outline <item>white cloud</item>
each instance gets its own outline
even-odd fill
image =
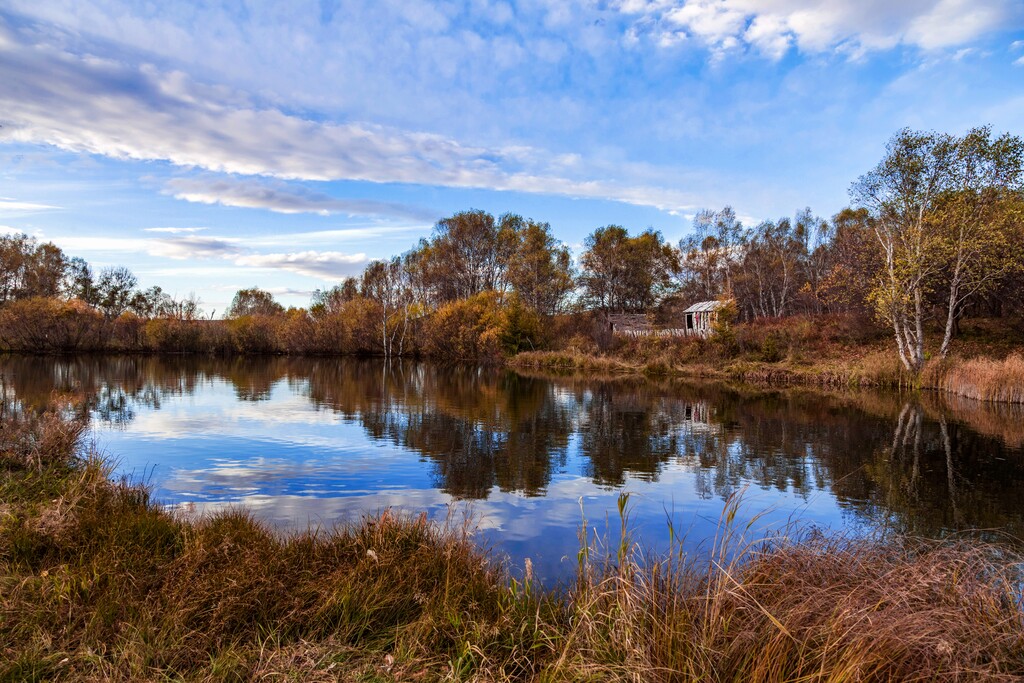
[[[240,239],[205,236],[184,236],[171,238],[150,240],[146,250],[153,255],[179,260],[206,259],[222,259],[230,261],[239,267],[287,271],[330,281],[358,273],[369,260],[364,253],[350,254],[337,251],[321,251],[313,250],[283,253],[259,253],[247,246],[243,246]]]
[[[1024,56],[1018,58],[1012,63],[1016,66],[1024,66]]]
[[[727,50],[746,45],[773,59],[780,59],[793,44],[806,53],[835,51],[856,55],[869,51],[889,49],[901,44],[930,50],[964,45],[989,33],[1023,25],[1024,11],[1016,0],[861,0],[855,3],[844,0],[672,0],[649,2],[626,0],[619,3],[619,10],[651,27],[657,43],[661,34],[683,32],[702,41],[714,50]]]
[[[0,199],[0,213],[19,213],[43,211],[57,209],[58,207],[46,204],[31,202],[19,201],[7,198]]]
[[[252,247],[258,245],[303,243],[302,239],[296,241],[283,238],[278,242],[271,240],[245,239],[211,236],[187,234],[162,238],[98,237],[55,237],[50,240],[69,253],[102,253],[105,257],[114,254],[144,254],[179,261],[193,260],[222,262],[233,264],[234,268],[225,269],[218,267],[181,268],[147,269],[139,271],[152,275],[164,275],[181,276],[189,271],[199,275],[210,275],[217,273],[224,275],[237,274],[239,268],[285,271],[332,282],[349,275],[358,274],[369,260],[365,253],[350,254],[339,251],[310,250],[276,253],[261,253]],[[0,234],[4,234],[6,226],[0,226]]]
[[[243,266],[284,270],[330,281],[358,273],[369,260],[365,254],[348,254],[332,251],[304,251],[306,252],[267,254],[254,254],[238,257],[233,261],[238,265]]]
[[[239,245],[239,240],[215,237],[197,236],[186,236],[182,237],[151,240],[147,250],[152,255],[161,256],[178,260],[232,257],[244,253],[245,249]]]
[[[429,210],[397,203],[360,199],[337,198],[305,188],[253,179],[193,179],[177,178],[166,182],[165,192],[185,201],[207,204],[217,204],[233,207],[264,209],[283,214],[314,213],[325,216],[339,213],[364,216],[388,216],[428,222],[432,222],[439,217]]]
[[[175,234],[191,234],[207,230],[205,227],[156,227],[152,228],[146,228],[142,230],[145,232]]]
[[[101,155],[117,159],[158,160],[209,171],[300,180],[348,180],[504,190],[605,199],[661,208],[688,208],[693,200],[687,193],[654,186],[642,186],[552,176],[546,171],[560,159],[538,149],[472,147],[442,136],[358,122],[336,123],[316,121],[245,103],[239,96],[193,83],[182,74],[161,72],[150,66],[131,68],[113,60],[79,56],[44,45],[23,43],[0,51],[0,124],[0,140],[51,145],[74,152]],[[299,211],[319,203],[321,210],[341,210],[342,202],[314,194],[295,198],[295,192],[269,192],[262,198],[227,185],[218,192],[180,192],[184,199]],[[396,208],[363,203],[360,210]]]

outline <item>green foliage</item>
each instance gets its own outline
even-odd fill
[[[538,349],[542,335],[542,323],[539,315],[536,310],[526,306],[517,296],[513,296],[504,308],[504,318],[501,325],[500,340],[503,350],[511,356],[522,351],[533,351]]]

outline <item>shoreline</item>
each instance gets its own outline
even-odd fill
[[[512,369],[539,371],[565,376],[608,375],[622,377],[671,378],[711,381],[737,382],[768,389],[794,387],[830,389],[868,389],[926,391],[995,404],[1024,404],[1024,356],[1014,352],[1002,361],[986,357],[966,359],[958,358],[929,362],[916,381],[907,374],[860,365],[802,364],[796,368],[785,364],[742,360],[732,361],[721,367],[700,363],[673,364],[660,359],[645,363],[631,362],[612,356],[603,356],[573,352],[542,351],[521,353],[509,359],[507,366]]]

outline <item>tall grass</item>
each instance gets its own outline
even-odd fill
[[[1002,360],[981,358],[958,361],[930,368],[927,380],[930,386],[953,394],[987,402],[1024,403],[1024,354],[1014,353]]]
[[[687,556],[670,526],[671,551],[651,557],[630,540],[628,496],[620,499],[621,544],[612,549],[594,544],[584,520],[577,581],[558,590],[543,590],[527,570],[521,581],[474,545],[469,529],[386,513],[337,528],[279,537],[239,509],[197,520],[178,518],[152,503],[144,489],[110,480],[107,467],[78,446],[79,426],[51,414],[36,421],[3,422],[0,439],[0,680],[252,680],[279,677],[295,680],[619,680],[626,681],[941,680],[1010,679],[1024,675],[1024,619],[1014,558],[983,546],[855,541],[814,535],[749,544],[735,524],[736,502],[728,507],[721,534],[707,555]]]

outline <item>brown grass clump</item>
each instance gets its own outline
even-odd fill
[[[560,591],[542,591],[527,571],[521,583],[474,545],[467,529],[386,513],[344,527],[281,537],[239,509],[189,522],[151,503],[145,489],[110,481],[102,461],[82,458],[71,427],[53,415],[28,425],[0,424],[0,681],[65,680],[223,680],[510,681],[729,681],[1010,680],[1024,675],[1024,620],[1016,558],[983,546],[837,540],[815,535],[748,546],[732,528],[737,503],[729,505],[723,532],[705,560],[686,555],[678,542],[665,556],[645,557],[629,542],[628,495],[619,499],[624,541],[610,558],[583,541],[577,583]]]
[[[535,369],[568,373],[583,372],[601,375],[627,374],[637,372],[637,368],[615,358],[585,353],[573,350],[566,351],[541,351],[521,352],[510,359],[508,366],[519,369]]]
[[[986,358],[976,358],[948,363],[943,366],[931,368],[927,378],[929,386],[954,394],[981,401],[1011,403],[1024,403],[1024,354],[1014,353],[1001,360]]]
[[[707,560],[697,562],[678,549],[658,558],[640,558],[635,548],[620,547],[618,561],[580,573],[584,577],[573,596],[574,624],[555,670],[571,679],[621,680],[670,681],[734,681],[1017,680],[1024,672],[1024,610],[1020,607],[1020,570],[993,548],[976,545],[948,545],[920,541],[890,542],[828,538],[814,532],[796,540],[781,539],[750,545],[728,524]],[[727,516],[735,515],[736,501],[727,507]]]

